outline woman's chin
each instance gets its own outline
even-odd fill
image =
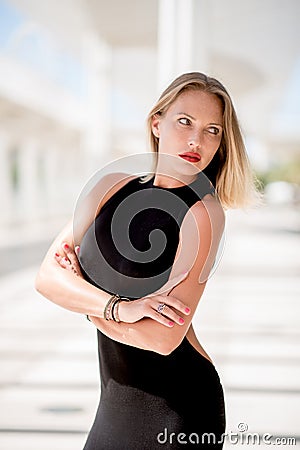
[[[188,161],[180,157],[179,156],[175,163],[173,164],[175,165],[178,172],[188,176],[197,174],[200,170],[198,166],[200,164],[198,163],[196,164]]]
[[[195,163],[192,163],[176,155],[160,154],[158,163],[157,167],[157,171],[162,175],[174,176],[178,176],[182,175],[183,178],[193,176],[200,172],[200,170]]]

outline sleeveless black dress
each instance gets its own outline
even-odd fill
[[[100,369],[101,391],[99,406],[83,450],[143,450],[201,448],[206,449],[219,449],[223,448],[222,435],[225,431],[225,413],[223,388],[214,365],[206,358],[196,351],[186,338],[169,356],[161,355],[154,352],[140,349],[114,341],[97,330]],[[191,206],[213,190],[212,184],[200,173],[191,184],[176,188],[164,188],[152,185],[154,177],[142,184],[139,177],[130,180],[105,203],[97,217],[84,236],[80,246],[80,261],[85,279],[107,292],[129,297],[132,301],[155,291],[166,283],[170,274],[179,241],[179,229],[185,214]]]

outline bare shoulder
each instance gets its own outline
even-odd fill
[[[122,188],[129,182],[134,179],[139,177],[125,173],[119,172],[108,174],[101,179],[101,185],[100,189],[101,193],[96,215],[107,201],[117,192]]]
[[[106,202],[119,190],[127,183],[137,177],[128,173],[114,172],[105,175],[95,182],[93,184],[87,195],[83,195],[80,201],[77,202],[73,220],[73,227],[76,232],[76,242],[80,243],[84,234],[88,228],[95,219]]]
[[[206,226],[213,229],[219,229],[220,231],[224,229],[225,221],[225,215],[222,206],[218,200],[213,195],[207,194],[202,200],[197,202],[191,207],[189,211],[189,215],[193,217],[194,221],[202,228]]]
[[[175,260],[178,267],[183,268],[189,268],[189,274],[190,280],[203,281],[207,280],[215,259],[216,254],[223,234],[225,222],[225,218],[223,209],[217,199],[210,195],[206,195],[204,199],[195,203],[189,210],[185,216],[180,229],[180,238]]]

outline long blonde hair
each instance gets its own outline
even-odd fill
[[[152,133],[152,120],[154,115],[158,115],[163,116],[167,110],[179,96],[183,92],[190,90],[199,90],[216,95],[222,101],[223,109],[223,133],[220,146],[216,154],[213,159],[203,172],[211,181],[215,188],[221,203],[224,208],[237,208],[250,206],[259,202],[260,195],[257,186],[257,181],[250,165],[236,113],[231,98],[224,86],[217,80],[202,73],[196,72],[186,73],[176,78],[164,91],[148,115],[147,121],[148,135],[150,139],[150,146],[152,151],[158,155],[159,139]]]

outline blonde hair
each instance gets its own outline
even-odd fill
[[[224,86],[217,80],[204,74],[197,72],[186,73],[176,78],[166,89],[162,94],[150,112],[147,119],[147,126],[151,149],[154,153],[158,154],[159,139],[155,137],[152,131],[152,122],[154,115],[158,115],[163,116],[171,105],[174,103],[181,93],[190,90],[200,90],[215,95],[221,100],[223,107],[223,131],[221,143],[219,148],[213,159],[203,172],[211,181],[215,188],[221,203],[224,208],[235,208],[251,206],[259,201],[259,192],[256,186],[257,181],[251,168],[245,147],[244,142],[234,107],[231,98]]]

